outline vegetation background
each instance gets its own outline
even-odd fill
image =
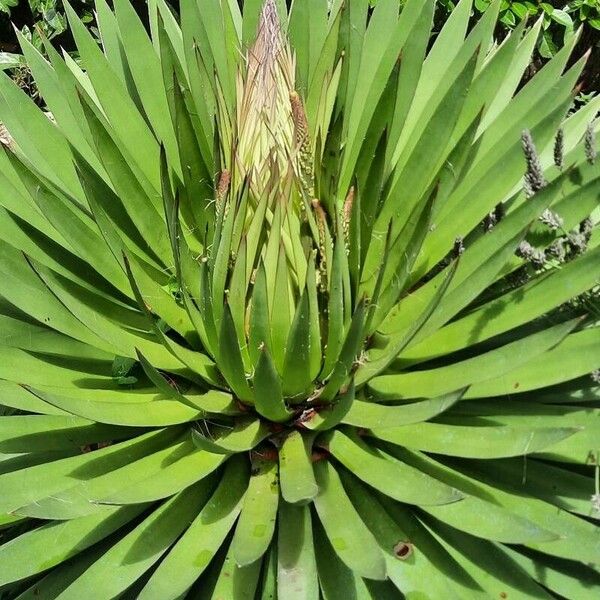
[[[563,46],[566,41],[581,27],[582,35],[570,61],[575,62],[587,51],[591,51],[587,66],[582,75],[580,101],[584,103],[600,92],[600,0],[542,1],[518,1],[504,0],[497,32],[498,39],[502,39],[522,19],[529,14],[532,23],[539,17],[543,17],[543,28],[537,46],[537,51],[529,69],[528,76],[532,75]],[[74,44],[67,25],[62,0],[0,0],[0,69],[10,69],[17,81],[35,98],[36,92],[26,68],[22,64],[13,25],[24,33],[37,47],[41,47],[40,33],[54,40],[56,45],[73,52]],[[71,0],[71,5],[92,31],[96,32],[92,0]],[[438,0],[435,30],[439,30],[456,5],[454,0]],[[491,0],[474,0],[473,22],[487,8]],[[145,0],[131,0],[142,18],[146,17]],[[172,0],[170,4],[176,13],[179,8],[179,0]],[[377,0],[371,0],[372,5],[376,4]]]

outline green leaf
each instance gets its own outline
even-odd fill
[[[225,305],[221,322],[221,327],[219,337],[219,367],[233,392],[240,400],[252,404],[254,400],[253,393],[249,386],[246,376],[234,323],[229,306]]]
[[[27,578],[51,568],[89,548],[138,516],[148,506],[138,505],[127,507],[119,507],[89,516],[62,522],[52,522],[27,532],[0,546],[0,585]]]
[[[231,551],[237,565],[241,567],[249,565],[260,559],[267,550],[274,533],[279,496],[278,473],[277,463],[266,459],[261,459],[256,452],[252,466],[252,473],[232,542]]]
[[[581,294],[595,285],[598,279],[592,266],[600,255],[600,248],[595,248],[558,269],[550,272],[547,276],[537,277],[525,286],[507,293],[476,308],[463,317],[452,322],[426,338],[421,342],[410,346],[400,354],[400,359],[405,366],[410,362],[430,359],[438,355],[448,354],[487,339],[524,324],[560,305],[572,297]],[[518,310],[514,310],[518,303]]]
[[[386,576],[386,568],[383,554],[373,536],[359,516],[343,489],[339,476],[333,466],[326,459],[314,463],[315,474],[320,493],[313,500],[317,513],[329,540],[335,552],[346,565],[358,575],[372,579],[383,580]]]
[[[197,506],[202,492],[192,487],[165,503],[142,521],[137,527],[114,545],[67,588],[60,596],[64,600],[80,598],[91,589],[103,597],[110,597],[118,595],[126,589],[157,562],[169,547],[188,526],[197,510]],[[117,579],[111,575],[117,569],[120,575]]]
[[[136,394],[126,390],[120,391],[113,390],[109,392],[94,389],[82,390],[78,393],[67,390],[34,386],[26,389],[42,400],[71,414],[100,423],[133,427],[153,427],[178,424],[195,420],[204,416],[204,410],[195,409],[176,400],[167,399],[147,394]],[[219,392],[207,392],[211,395]]]
[[[302,425],[308,429],[315,431],[324,431],[333,428],[342,421],[354,403],[355,399],[355,384],[353,380],[346,391],[341,392],[332,402],[326,404],[318,410],[310,410],[302,417]]]
[[[342,419],[342,423],[370,429],[394,427],[427,421],[451,408],[464,394],[465,388],[458,391],[428,400],[423,400],[403,405],[386,407],[372,402],[358,401],[353,402],[347,413]]]
[[[283,392],[286,396],[291,397],[305,393],[311,384],[310,361],[310,324],[308,291],[305,289],[299,301],[289,334],[282,375]]]
[[[366,313],[366,300],[361,300],[355,310],[343,344],[332,371],[319,397],[323,400],[331,402],[340,391],[350,372],[352,367],[360,352],[363,342],[363,335]]]
[[[224,457],[216,455],[206,456],[199,452],[195,452],[191,442],[180,437],[167,447],[141,457],[136,461],[120,466],[90,480],[84,480],[55,494],[18,509],[19,513],[37,518],[70,519],[106,510],[112,499],[119,500],[122,492],[123,504],[147,502],[169,497],[204,478],[218,467]],[[209,485],[210,481],[202,482],[201,486]]]
[[[12,416],[0,417],[0,451],[7,453],[32,452],[47,450],[60,450],[79,447],[95,443],[126,438],[140,433],[140,429],[123,428],[108,426],[71,416],[16,415]]]
[[[203,507],[184,533],[176,542],[159,565],[140,594],[140,600],[148,600],[161,597],[165,600],[178,598],[187,591],[206,568],[222,544],[233,525],[241,509],[242,501],[248,482],[248,471],[247,462],[240,456],[228,460],[221,480],[213,495]]]
[[[292,414],[285,404],[281,384],[281,380],[276,370],[267,348],[263,347],[260,352],[253,379],[253,387],[255,408],[259,414],[268,419],[275,422],[284,422],[288,420]]]
[[[419,528],[415,516],[408,517],[409,510],[396,503],[393,511],[389,511],[390,499],[378,500],[370,489],[361,483],[347,471],[343,471],[341,475],[344,486],[353,504],[369,529],[376,538],[385,555],[388,577],[399,590],[406,594],[428,593],[432,598],[447,594],[450,588],[453,592],[455,583],[464,583],[469,580],[450,556],[429,536],[424,528]],[[406,544],[410,553],[401,559],[396,555],[396,547]],[[446,575],[448,567],[452,569],[453,577],[448,579]]]
[[[369,593],[364,579],[360,577],[358,573],[344,564],[334,549],[321,524],[315,519],[314,525],[315,535],[315,550],[319,580],[322,596],[326,600],[343,600],[347,598],[356,598],[362,600],[375,600]]]
[[[598,328],[590,328],[568,336],[554,348],[534,357],[520,368],[512,370],[503,377],[495,377],[487,381],[471,386],[465,397],[485,397],[519,393],[571,380],[588,373],[598,367],[598,350],[600,346]]]
[[[216,424],[213,429],[207,429],[205,433],[197,429],[192,429],[192,438],[196,446],[205,451],[220,454],[228,454],[248,451],[252,449],[268,436],[270,432],[268,426],[257,419],[249,418],[237,420],[233,425],[225,424]]]
[[[98,99],[118,137],[119,143],[135,161],[135,169],[143,173],[154,189],[159,190],[159,145],[128,93],[123,83],[116,74],[87,29],[81,22],[69,4],[65,4],[65,11],[84,67]]]
[[[576,319],[555,326],[468,359],[435,369],[376,377],[369,383],[369,387],[374,394],[385,399],[397,398],[434,397],[446,394],[455,390],[494,378],[499,378],[523,365],[560,343],[580,321]],[[474,394],[471,388],[467,394]]]
[[[530,519],[530,513],[522,511],[516,504],[506,505],[498,500],[499,495],[495,488],[483,486],[428,457],[424,454],[394,447],[389,449],[391,454],[432,476],[453,486],[469,495],[459,502],[436,506],[422,506],[423,510],[437,519],[459,530],[481,538],[511,544],[542,543],[546,546],[558,538],[551,528],[542,526],[534,519]],[[485,519],[480,518],[485,515]]]
[[[320,439],[319,443],[324,444],[328,451],[351,472],[374,488],[395,499],[409,504],[426,505],[433,505],[450,503],[459,501],[464,497],[459,491],[448,486],[389,456],[371,448],[353,432],[347,431],[335,431]]]
[[[288,503],[294,504],[299,503],[304,503],[314,498],[318,492],[318,487],[314,475],[312,465],[312,454],[314,435],[308,434],[303,434],[298,431],[291,431],[284,439],[279,451],[279,483],[283,499]]]
[[[550,447],[579,431],[577,427],[558,427],[554,428],[532,427],[506,427],[449,425],[442,423],[420,423],[412,425],[372,430],[373,436],[401,446],[446,455],[482,459],[500,458],[510,456],[521,456],[537,452]]]
[[[309,508],[305,506],[293,506],[284,501],[279,508],[278,528],[277,583],[277,593],[279,597],[294,600],[311,600],[317,597],[319,593],[319,587],[312,529],[311,514]]]

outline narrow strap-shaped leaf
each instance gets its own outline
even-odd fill
[[[323,379],[331,374],[335,366],[344,342],[344,318],[343,285],[343,276],[341,262],[341,253],[345,251],[342,240],[338,239],[333,254],[333,263],[331,268],[330,283],[328,290],[327,318],[327,344],[325,350],[323,368],[321,374],[321,378]]]
[[[218,338],[216,324],[214,317],[211,297],[211,288],[209,268],[207,262],[201,261],[200,265],[199,288],[198,293],[192,288],[186,289],[184,296],[186,304],[193,302],[197,304],[199,313],[203,323],[203,328],[205,332],[205,338],[204,343],[213,357],[216,357],[218,353]],[[193,307],[187,307],[188,313],[192,312]],[[184,282],[183,286],[190,286],[190,282]]]
[[[210,465],[210,458],[201,465],[197,476],[193,470],[193,459],[194,448],[192,443],[181,436],[168,446],[97,476],[79,480],[66,489],[18,509],[18,514],[45,519],[71,519],[107,510],[107,506],[102,503],[103,499],[127,489],[132,502],[123,502],[134,504],[152,501],[173,495],[204,477],[219,465],[213,461]],[[145,488],[153,479],[157,479],[148,490],[147,495]],[[181,483],[182,477],[186,479]]]
[[[149,246],[148,242],[137,228],[129,213],[127,204],[122,201],[108,184],[87,161],[77,154],[75,161],[78,175],[88,204],[106,244],[120,265],[123,261],[123,247],[127,248],[145,262],[155,268],[161,269],[161,262],[153,248]]]
[[[220,213],[217,223],[217,229],[213,240],[213,244],[209,258],[209,264],[212,276],[211,287],[213,316],[218,330],[220,325],[224,310],[226,284],[230,259],[233,249],[231,245],[236,212],[232,205],[232,199],[228,196],[220,200],[221,204]]]
[[[292,413],[287,407],[284,400],[280,376],[277,372],[266,346],[262,346],[254,374],[253,381],[254,400],[255,408],[260,415],[271,421],[278,422],[283,422],[288,421]]]
[[[228,290],[227,300],[235,326],[240,350],[245,370],[250,371],[252,366],[250,362],[246,339],[246,304],[247,288],[245,276],[246,276],[246,241],[244,237],[241,242],[237,253],[230,280]]]
[[[263,571],[260,584],[261,594],[258,598],[260,600],[270,600],[276,597],[277,591],[277,581],[278,575],[277,571],[278,567],[277,562],[277,551],[278,547],[274,544],[272,544],[263,560]]]
[[[599,279],[592,266],[600,259],[600,248],[594,248],[556,270],[551,271],[547,276],[537,277],[526,285],[511,291],[476,308],[467,315],[445,326],[426,338],[422,342],[409,346],[400,355],[403,363],[432,358],[436,355],[447,354],[485,340],[521,325],[545,313],[571,298],[584,292],[594,286]],[[515,305],[518,299],[518,310],[501,310],[501,308]]]
[[[232,554],[237,564],[242,567],[254,563],[266,552],[274,533],[279,496],[278,473],[278,466],[275,462],[254,456],[250,480],[240,516],[235,531],[231,547]]]
[[[271,346],[270,337],[270,322],[268,304],[268,297],[266,273],[264,263],[261,261],[257,269],[251,302],[250,317],[250,326],[248,348],[250,357],[254,364],[258,362],[262,345],[265,344],[270,348]]]
[[[384,494],[402,502],[419,505],[441,505],[460,501],[465,496],[456,489],[436,480],[406,464],[396,460],[371,448],[353,432],[338,430],[327,434],[320,440],[328,449],[331,454],[356,476]]]
[[[406,330],[398,334],[390,336],[383,350],[367,353],[367,363],[359,366],[355,375],[355,383],[359,385],[371,380],[374,376],[386,369],[402,349],[417,335],[419,331],[426,323],[432,314],[438,307],[448,289],[457,269],[459,262],[457,258],[445,274],[444,278],[438,285],[424,310],[421,309],[416,320],[409,324]]]
[[[49,523],[25,533],[0,546],[0,585],[27,578],[46,570],[83,551],[108,536],[141,513],[148,505],[136,505],[138,506],[119,507],[85,517],[68,521]]]
[[[233,525],[240,511],[243,497],[247,487],[248,479],[247,462],[239,455],[228,460],[222,477],[217,488],[210,499],[199,512],[189,527],[173,546],[152,575],[139,596],[140,600],[153,600],[158,597],[167,600],[175,600],[187,591],[206,568],[222,544]]]
[[[193,326],[184,307],[180,306],[171,293],[165,289],[165,284],[161,285],[161,282],[155,280],[149,273],[143,262],[132,253],[127,254],[132,276],[135,280],[141,296],[151,312],[159,316],[173,329],[188,340],[192,337]]]
[[[53,406],[45,402],[30,392],[23,386],[11,381],[0,380],[0,392],[2,399],[3,406],[36,414],[36,415],[67,416],[72,416],[68,412]]]
[[[322,367],[322,350],[321,346],[322,342],[321,335],[320,314],[318,300],[315,258],[314,252],[308,259],[306,289],[308,294],[309,310],[309,375],[311,382],[316,379]]]
[[[108,426],[72,416],[46,415],[14,415],[14,416],[0,416],[0,451],[8,454],[12,453],[33,452],[44,450],[58,450],[81,447],[89,444],[126,438],[140,433],[141,430]],[[1,396],[4,403],[3,393]]]
[[[436,185],[429,197],[415,208],[390,249],[389,263],[392,268],[386,273],[386,285],[383,291],[377,297],[374,316],[371,324],[367,330],[369,334],[373,333],[391,309],[397,302],[404,291],[412,269],[419,253],[430,226],[432,215],[440,188]]]
[[[312,447],[314,438],[314,434],[303,434],[293,429],[285,438],[279,450],[279,482],[283,499],[287,502],[293,504],[307,502],[316,496],[318,489],[315,479],[312,466]]]
[[[387,511],[383,503],[387,500],[388,506],[393,503],[389,498],[377,497],[374,492],[347,471],[342,471],[341,476],[344,487],[357,511],[377,540],[385,555],[388,576],[397,588],[404,593],[427,593],[433,598],[446,595],[450,590],[455,591],[453,582],[465,582],[465,577],[458,564],[425,532],[421,535],[416,535],[413,528],[404,528],[405,524],[398,516]],[[402,548],[404,543],[413,545],[413,552],[403,560],[397,556],[397,548]],[[443,565],[452,569],[453,576],[450,581],[445,574],[445,570],[439,567]],[[409,512],[409,508],[402,507],[404,511]],[[394,502],[395,507],[403,506]]]
[[[285,502],[280,504],[278,522],[277,591],[278,597],[293,600],[312,600],[318,596],[319,589],[310,510],[307,506],[293,506]]]
[[[307,417],[302,419],[302,426],[314,431],[324,431],[333,428],[343,421],[346,415],[355,402],[355,382],[351,381],[346,391],[341,391],[333,401],[321,407],[317,410],[309,411]]]
[[[332,546],[335,552],[346,565],[358,575],[372,579],[383,580],[386,576],[386,569],[384,556],[372,534],[360,518],[343,488],[338,474],[328,460],[322,460],[314,463],[315,475],[320,491],[313,501],[320,520]]]
[[[229,306],[227,303],[224,308],[221,323],[221,327],[219,337],[219,367],[225,379],[235,395],[244,402],[253,403],[253,393],[249,386],[244,369],[244,366],[234,323]]]
[[[218,571],[218,575],[214,587],[211,592],[209,586],[205,587],[206,595],[201,596],[202,600],[208,600],[214,598],[230,598],[233,600],[254,600],[261,572],[261,567],[263,562],[262,558],[250,564],[243,566],[239,566],[234,558],[233,545],[231,545],[227,554],[222,561],[217,562],[215,566]]]
[[[98,500],[98,504],[109,505],[136,505],[140,503],[160,500],[170,497],[195,484],[206,491],[207,496],[214,486],[215,478],[214,473],[228,457],[221,455],[217,455],[201,451],[196,451],[184,456],[172,464],[168,464],[156,473],[137,483],[130,486],[126,486],[116,492]]]
[[[72,474],[83,467],[88,478],[95,477],[163,448],[170,444],[176,436],[181,435],[180,428],[173,428],[173,431],[167,430],[153,431],[138,437],[91,452],[21,469],[0,475],[0,482],[3,492],[0,502],[0,513],[11,512],[24,505],[32,503],[70,487],[79,481]]]
[[[370,429],[394,427],[427,421],[451,408],[465,394],[465,388],[430,400],[423,400],[407,404],[387,407],[373,402],[357,401],[352,403],[347,413],[342,419],[342,423]]]
[[[420,138],[414,137],[405,151],[407,157],[402,166],[398,165],[394,172],[389,194],[386,198],[377,219],[369,245],[364,268],[369,275],[378,263],[384,241],[384,233],[391,219],[401,224],[408,220],[410,215],[421,199],[432,185],[448,154],[452,148],[447,148],[451,136],[467,96],[478,56],[477,51],[464,66],[456,79],[440,102]],[[396,200],[400,192],[404,196],[401,203]]]
[[[369,383],[370,388],[378,395],[389,398],[418,397],[435,397],[472,384],[499,377],[516,369],[558,344],[579,324],[580,320],[576,319],[555,326],[468,359],[436,369],[377,377]]]
[[[106,169],[110,174],[110,179],[118,198],[125,208],[129,216],[144,239],[164,264],[168,264],[172,262],[170,258],[171,254],[167,237],[165,233],[164,221],[158,210],[157,192],[151,188],[150,184],[143,185],[131,168],[129,157],[125,156],[118,142],[114,140],[106,126],[88,105],[82,99],[82,107],[89,126],[92,132],[96,151]]]
[[[503,378],[494,377],[485,382],[474,384],[465,397],[485,397],[523,392],[540,388],[571,380],[589,373],[598,367],[599,361],[600,336],[598,327],[592,327],[570,335],[554,348],[536,356],[522,366],[506,374]]]
[[[344,600],[348,598],[355,598],[359,600],[375,600],[368,590],[365,580],[354,570],[345,564],[337,553],[318,519],[314,519],[314,541],[320,587],[323,600]]]
[[[448,425],[443,423],[418,423],[410,425],[382,429],[374,428],[371,433],[376,437],[406,447],[446,455],[482,459],[501,458],[511,456],[522,456],[549,448],[566,438],[580,431],[578,427],[545,427],[475,426]]]
[[[452,551],[457,561],[479,584],[491,597],[503,594],[517,596],[524,594],[529,598],[549,600],[553,598],[532,580],[507,554],[502,545],[496,543],[485,541],[461,532],[431,519],[423,519],[424,523],[447,550]]]
[[[217,425],[210,430],[202,431],[198,429],[192,429],[192,440],[197,447],[205,451],[218,454],[227,454],[243,452],[253,449],[256,446],[270,434],[269,428],[259,420],[250,418],[248,419],[239,419],[232,424],[225,423]]]
[[[389,140],[386,152],[387,173],[392,155],[395,149],[408,113],[411,108],[415,92],[420,81],[420,76],[429,43],[435,5],[435,1],[427,0],[423,8],[415,19],[413,27],[402,49],[401,59],[393,117],[389,133]]]
[[[196,513],[202,490],[192,487],[176,496],[161,506],[145,519],[132,531],[114,545],[65,590],[59,597],[63,600],[74,600],[82,597],[92,589],[101,597],[114,597],[121,593],[156,563],[169,547],[188,526]],[[117,569],[121,576],[117,578],[112,576]]]
[[[6,73],[2,72],[0,76],[0,117],[14,140],[27,155],[32,162],[35,169],[59,187],[64,187],[75,197],[81,199],[82,194],[72,162],[72,154],[67,141],[57,127],[38,109],[33,101]]]
[[[165,118],[169,111],[166,92],[161,71],[159,58],[133,6],[128,2],[117,0],[114,5],[122,48],[134,81],[146,115],[154,131],[165,146],[169,161],[180,178],[182,173],[177,145],[176,137],[171,119]]]
[[[363,298],[359,303],[355,310],[343,345],[332,372],[320,396],[321,400],[331,401],[340,390],[352,368],[352,367],[360,352],[363,342],[363,334],[366,311],[366,302]]]
[[[73,394],[68,394],[62,390],[55,388],[40,389],[38,386],[26,388],[42,400],[71,414],[100,423],[137,427],[152,427],[173,425],[196,420],[204,415],[205,411],[183,404],[176,400],[156,398],[146,395],[142,402],[134,398],[129,401],[126,397],[106,400],[102,399],[102,394],[85,393]]]
[[[299,301],[289,334],[282,375],[283,393],[288,397],[297,396],[307,391],[312,381],[310,371],[310,319],[308,291],[305,289]]]
[[[468,494],[464,499],[456,503],[434,506],[421,506],[422,510],[453,527],[481,538],[506,543],[531,543],[550,544],[559,537],[551,528],[540,525],[515,504],[509,508],[506,504],[498,502],[498,494],[493,487],[477,483],[473,480],[448,468],[423,454],[395,447],[388,446],[389,453],[412,465],[421,471],[449,484]],[[487,515],[484,520],[480,515]]]
[[[66,3],[65,12],[85,69],[93,86],[94,91],[124,147],[130,156],[136,157],[136,164],[155,188],[159,190],[159,146],[139,111],[128,94],[124,85],[109,64],[93,37],[70,6]]]
[[[272,357],[275,364],[279,372],[283,374],[286,349],[289,339],[290,328],[292,321],[292,308],[291,306],[289,272],[284,245],[280,244],[279,248],[275,278],[272,293],[269,297],[269,302],[271,333]],[[268,269],[267,271],[267,283],[268,281]],[[267,262],[264,267],[268,267]]]

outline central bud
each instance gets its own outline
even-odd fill
[[[339,210],[325,210],[314,189],[315,154],[309,121],[302,98],[295,88],[295,61],[272,0],[267,0],[262,10],[255,42],[250,47],[237,77],[235,110],[222,100],[219,107],[221,171],[216,187],[216,224],[212,243],[201,261],[200,332],[204,346],[213,357],[226,386],[245,406],[252,407],[264,418],[276,422],[318,421],[320,412],[333,412],[333,405],[349,405],[354,395],[349,376],[363,347],[368,316],[364,302],[356,301],[356,281],[351,281],[349,263],[353,191]]]

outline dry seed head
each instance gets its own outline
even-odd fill
[[[521,137],[523,149],[527,166],[527,170],[524,179],[524,187],[527,197],[530,197],[545,186],[547,182],[544,177],[542,166],[534,143],[531,134],[529,130],[524,130]]]
[[[594,164],[595,160],[597,156],[595,134],[592,122],[587,127],[584,137],[584,141],[585,155],[587,160],[590,164]]]
[[[557,132],[555,139],[554,150],[554,164],[560,169],[562,169],[564,164],[564,132],[561,127]]]
[[[546,225],[552,230],[556,230],[562,227],[563,223],[563,219],[559,215],[553,211],[549,209],[545,209],[541,216],[539,218],[540,221]]]
[[[531,263],[534,267],[539,268],[543,267],[546,261],[546,258],[544,252],[534,247],[527,241],[522,241],[519,245],[516,251],[516,255],[525,260]]]

